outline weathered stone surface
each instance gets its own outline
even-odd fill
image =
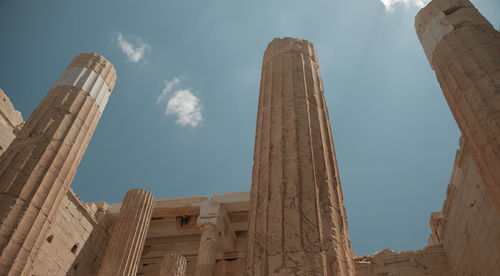
[[[243,258],[236,258],[238,259],[225,260],[221,260],[216,262],[216,270],[215,275],[234,276],[244,276],[246,275],[245,270],[245,259]]]
[[[217,249],[217,245],[219,237],[220,231],[219,227],[213,222],[205,222],[200,226],[201,232],[201,236],[200,245],[197,258],[196,271],[196,276],[215,276],[215,268]]]
[[[14,275],[20,274],[26,267],[30,267],[45,237],[46,232],[52,222],[62,200],[66,193],[97,124],[101,113],[94,97],[78,86],[54,85],[24,125],[16,138],[0,158],[0,274],[5,275],[9,274]],[[115,75],[115,71],[112,65],[102,57],[96,54],[86,54],[75,58],[83,60],[91,58],[93,63],[98,64],[102,67],[109,68],[107,75]],[[111,92],[113,85],[109,85],[107,97]]]
[[[247,274],[252,275],[354,275],[354,267],[350,251],[350,242],[347,231],[347,224],[329,119],[324,97],[316,52],[309,41],[291,38],[273,39],[264,55],[257,121],[253,171],[252,178],[248,249],[247,254]]]
[[[415,27],[425,52],[440,84],[445,97],[462,133],[470,147],[470,151],[491,198],[493,203],[500,215],[500,34],[475,8],[468,0],[434,0],[420,10],[415,19]]]
[[[160,266],[159,276],[183,276],[185,275],[186,267],[187,263],[186,258],[178,254],[169,254],[162,259],[161,268]]]
[[[197,223],[212,219],[216,216],[223,216],[217,224],[225,230],[218,237],[218,243],[216,248],[215,275],[240,275],[245,274],[245,254],[247,246],[248,228],[249,191],[235,193],[215,194],[210,197],[200,196],[156,200],[153,215],[140,264],[138,275],[158,275],[163,256],[173,253],[179,253],[187,259],[186,275],[195,275],[198,253],[200,249],[201,230]],[[120,204],[112,204],[107,215],[116,216],[116,210]]]
[[[451,273],[441,244],[436,246],[430,246],[420,250],[414,251],[395,252],[389,249],[387,249],[377,252],[372,255],[354,258],[356,269],[356,276],[374,276],[379,275],[402,276],[421,276],[425,275],[434,276],[449,276],[456,275]]]
[[[21,113],[15,109],[10,100],[5,94],[1,88],[0,91],[0,156],[15,138],[22,125],[24,122],[22,118]]]
[[[154,203],[154,196],[149,192],[142,189],[133,189],[127,192],[120,210],[120,215],[114,227],[110,242],[105,255],[102,266],[98,274],[104,276],[115,275],[136,275],[141,255],[151,219],[151,216]]]
[[[106,83],[110,91],[113,90],[114,86],[116,82],[116,73],[111,63],[102,63],[102,57],[93,53],[83,53],[74,58],[66,70],[76,67],[80,67],[87,68],[93,71],[99,75]]]
[[[200,227],[201,235],[196,267],[196,276],[215,276],[215,268],[217,256],[216,257],[220,234],[224,227],[222,223],[223,219],[221,206],[222,205],[218,202],[211,199],[201,204],[200,209],[200,214],[197,221],[198,226]]]
[[[480,175],[470,152],[468,144],[465,140],[461,139],[461,148],[457,152],[452,175],[447,191],[447,196],[441,212],[433,212],[431,216],[431,225],[432,233],[429,239],[430,244],[441,243],[448,260],[453,275],[496,275],[500,269],[500,216],[496,211],[485,185]]]
[[[70,189],[64,198],[54,219],[34,260],[32,265],[26,269],[28,275],[43,276],[49,275],[56,276],[83,275],[81,276],[95,275],[98,273],[106,248],[110,236],[106,230],[106,223],[101,209],[93,208],[94,204],[84,204],[78,198]]]

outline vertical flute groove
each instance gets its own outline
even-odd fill
[[[162,258],[160,269],[158,276],[184,276],[185,274],[187,262],[186,258],[178,254],[174,253],[175,254],[170,254]]]
[[[114,275],[118,276],[127,275],[131,276],[136,275],[140,258],[142,252],[149,227],[154,203],[154,198],[152,194],[145,190],[141,189],[132,189],[126,194],[120,210],[120,214],[118,219],[114,226],[110,241],[99,274],[103,276]]]

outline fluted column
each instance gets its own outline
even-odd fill
[[[161,266],[159,272],[159,276],[184,276],[185,274],[187,262],[185,257],[184,257],[179,254],[170,254],[162,258]]]
[[[149,227],[154,203],[154,198],[151,193],[143,189],[133,189],[127,192],[121,206],[119,217],[113,228],[110,242],[107,249],[99,275],[104,276],[135,276],[137,272],[140,259]]]
[[[436,75],[448,104],[463,135],[470,146],[471,154],[498,212],[500,213],[500,34],[476,9],[468,0],[434,0],[420,10],[415,19],[415,28],[426,55]]]
[[[218,242],[221,231],[223,231],[224,227],[222,222],[223,214],[220,203],[210,199],[210,200],[202,204],[200,208],[200,215],[198,218],[197,223],[200,228],[201,234],[200,245],[197,258],[196,276],[215,276],[216,253],[217,255]]]
[[[116,73],[111,63],[98,54],[86,53],[75,57],[30,117],[18,135],[0,158],[0,275],[17,275],[32,262],[48,228],[56,213],[63,197],[66,193],[97,124],[116,81]]]
[[[247,275],[354,275],[354,268],[350,252],[350,243],[347,231],[347,224],[329,119],[324,97],[316,52],[311,43],[305,40],[291,38],[275,39],[269,45],[264,54],[258,110],[250,205],[249,240],[247,252]]]

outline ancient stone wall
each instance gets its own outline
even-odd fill
[[[223,260],[217,260],[215,266],[215,275],[234,276],[242,276],[246,275],[245,271],[246,261],[244,257],[242,258],[231,259]],[[152,264],[145,266],[141,267],[137,275],[146,276],[157,276],[159,272],[160,268],[158,264]],[[191,261],[187,262],[185,273],[185,276],[194,276],[196,273],[197,264],[196,262],[196,258],[191,258]]]
[[[16,136],[16,132],[17,132],[24,122],[20,112],[15,109],[10,100],[1,88],[0,90],[0,153],[1,155],[4,151]]]
[[[368,256],[360,257],[354,257],[354,261],[356,266],[356,276],[390,275],[395,276],[399,275],[404,276],[430,275],[441,276],[451,276],[446,257],[443,251],[443,247],[439,245],[435,245],[426,247],[420,250],[414,251],[395,252],[389,249],[385,249]]]
[[[387,249],[377,252],[372,255],[361,257],[354,257],[355,264],[356,276],[372,276],[376,275],[397,276],[418,276],[423,275],[446,276],[451,276],[448,264],[442,246],[438,245],[426,247],[420,250],[414,251],[394,252],[393,250]]]
[[[99,269],[106,250],[110,235],[106,230],[106,226],[110,227],[111,223],[106,216],[104,218],[105,204],[97,204],[93,203],[87,204],[82,203],[74,193],[70,190],[65,196],[54,220],[29,271],[29,275],[96,275]]]
[[[472,157],[465,139],[461,139],[460,148],[457,153],[451,180],[447,190],[447,198],[444,203],[442,212],[436,212],[431,215],[431,223],[432,233],[429,240],[430,244],[442,243],[445,252],[453,275],[496,275],[500,269],[500,216],[496,211]]]
[[[236,276],[244,276],[246,275],[245,271],[246,261],[244,258],[237,258],[239,259],[229,260],[220,260],[216,262],[216,266],[215,275]]]

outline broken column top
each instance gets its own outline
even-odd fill
[[[317,58],[317,54],[314,48],[312,43],[307,40],[300,39],[296,38],[286,37],[284,38],[274,38],[268,45],[266,50],[264,54],[264,64],[276,56],[289,52],[298,52],[310,57],[314,62],[318,62]]]
[[[493,27],[475,8],[469,0],[433,0],[426,6],[419,11],[415,18],[415,28],[419,39],[423,47],[430,64],[434,69],[433,58],[433,52],[440,42],[452,32],[456,30],[463,30],[480,28],[493,29]],[[470,46],[474,43],[471,41]],[[455,42],[447,42],[452,44]]]
[[[415,18],[415,27],[418,37],[422,41],[424,32],[425,32],[429,24],[433,22],[437,17],[442,16],[439,23],[443,25],[450,25],[456,28],[463,26],[472,25],[477,26],[484,25],[488,25],[492,27],[488,21],[478,13],[472,13],[464,11],[458,11],[461,9],[476,9],[471,2],[467,0],[433,0],[418,12]]]
[[[82,90],[90,94],[95,100],[99,107],[99,111],[102,113],[105,107],[116,82],[116,71],[112,64],[103,57],[95,53],[82,53],[74,58],[70,64],[56,82],[54,86],[71,86]]]
[[[116,71],[113,65],[106,59],[100,55],[96,53],[82,53],[75,57],[66,69],[67,71],[71,68],[77,67],[81,67],[89,69],[93,71],[99,75],[106,83],[110,92],[113,90],[117,78],[116,75]]]

